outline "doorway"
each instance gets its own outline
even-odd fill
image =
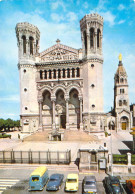
[[[66,126],[66,115],[60,115],[60,128],[64,128],[65,130]]]

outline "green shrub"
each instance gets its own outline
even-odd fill
[[[11,135],[9,134],[2,134],[1,132],[0,137],[1,138],[10,138],[11,140]]]
[[[127,164],[128,160],[127,162],[127,155],[123,155],[113,154],[113,163],[116,164]]]
[[[106,130],[105,132],[105,137],[109,136],[108,135],[108,132]]]

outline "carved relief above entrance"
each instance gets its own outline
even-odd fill
[[[57,40],[57,44],[44,51],[40,54],[41,60],[42,61],[48,62],[51,61],[60,61],[73,60],[77,60],[79,58],[78,54],[78,50],[76,49],[74,49],[70,47],[60,44],[60,40],[59,43]]]

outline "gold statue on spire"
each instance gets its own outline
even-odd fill
[[[119,57],[119,61],[122,61],[122,54],[120,52]]]

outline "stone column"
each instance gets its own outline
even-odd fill
[[[56,79],[58,79],[58,69],[56,69]]]
[[[84,130],[83,129],[82,116],[82,98],[78,99],[80,100],[80,130]]]
[[[43,130],[42,129],[42,107],[43,99],[41,99],[43,98],[39,99],[38,103],[39,101],[39,129]]]
[[[53,119],[52,128],[55,132],[56,128],[55,117],[55,103],[56,99],[54,98],[50,99],[52,100],[52,117]]]
[[[87,33],[87,55],[91,54],[90,53],[90,32],[88,28]]]
[[[97,51],[97,29],[95,28],[94,41],[94,50],[96,54]]]
[[[29,37],[26,37],[26,54],[27,56],[30,55],[30,51],[29,42]]]
[[[69,98],[67,98],[66,101],[66,129],[69,130]]]
[[[65,69],[65,78],[67,78],[67,69]]]
[[[82,44],[82,49],[83,53],[82,51],[83,58],[85,56],[85,52],[84,39],[83,32],[81,32],[81,36]]]
[[[128,165],[128,172],[131,173],[131,153],[127,153]]]

